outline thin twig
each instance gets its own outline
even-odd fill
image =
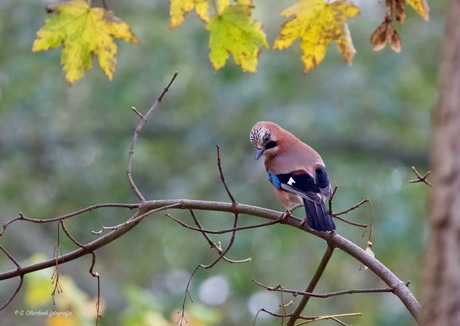
[[[59,282],[59,276],[60,278],[59,270],[59,266],[58,257],[63,255],[62,248],[60,242],[60,228],[58,223],[57,226],[57,243],[54,249],[55,267],[51,278],[52,280],[52,284],[54,284],[54,288],[51,294],[52,296],[53,304],[55,304],[55,296],[57,292],[59,294],[63,292],[63,290]]]
[[[75,244],[79,247],[81,248],[85,248],[85,245],[84,245],[79,242],[72,236],[71,235],[67,229],[65,225],[63,220],[60,221],[61,228],[68,238]]]
[[[139,116],[141,118],[135,130],[134,134],[132,138],[131,145],[128,153],[127,174],[129,184],[139,200],[142,202],[146,201],[144,197],[136,185],[132,177],[132,161],[134,152],[134,148],[138,137],[144,125],[147,121],[156,108],[161,102],[164,96],[176,78],[178,74],[176,71],[168,84],[160,95],[145,115],[140,114],[137,110],[134,110]]]
[[[217,155],[217,164],[221,180],[228,195],[232,203],[236,204],[236,201],[229,188],[225,180],[224,174],[222,169],[221,162],[220,153],[220,149],[219,145],[216,145]]]
[[[341,314],[337,314],[322,316],[303,316],[301,315],[297,318],[304,321],[298,324],[297,325],[297,326],[301,325],[305,325],[305,324],[322,320],[332,319],[342,325],[347,325],[345,324],[336,318],[341,317],[362,316],[362,313],[345,313]],[[262,308],[257,313],[254,320],[253,325],[254,326],[259,313],[263,312],[268,314],[274,317],[283,318],[292,317],[292,314],[281,314],[270,311],[266,309]]]
[[[336,213],[332,214],[335,216],[338,216],[346,214],[358,208],[367,202],[371,201],[370,200],[369,198],[366,198],[355,204],[349,208],[343,211]]]
[[[20,265],[14,257],[1,245],[0,246],[0,250],[2,250],[5,254],[13,263],[16,267],[17,268],[18,276],[20,279],[19,283],[15,291],[14,292],[6,302],[0,307],[0,311],[1,311],[7,307],[12,301],[19,292],[22,287],[24,279],[24,275],[21,271],[21,267]]]
[[[103,317],[102,316],[100,311],[101,307],[101,287],[100,276],[99,272],[93,270],[96,262],[96,255],[94,251],[91,252],[92,258],[92,260],[91,265],[89,271],[90,274],[97,279],[97,291],[96,312],[96,326],[98,325],[99,319]]]
[[[367,224],[363,224],[346,220],[340,217],[340,215],[348,214],[350,212],[358,208],[364,204],[369,202],[372,208],[372,204],[369,198],[366,198],[355,204],[349,208],[343,211],[336,213],[331,214],[336,218],[345,222],[352,225],[364,228],[367,228],[368,226]]]
[[[258,224],[233,228],[218,230],[201,229],[196,227],[191,226],[185,223],[171,214],[166,212],[165,216],[166,216],[179,224],[184,227],[191,230],[208,234],[223,234],[238,231],[259,228],[276,224],[280,224],[280,220],[276,220],[265,223]]]
[[[218,245],[203,231],[199,232],[202,234],[212,248],[216,249],[220,256],[221,254],[222,256],[223,251],[220,245]],[[222,258],[223,259],[227,262],[232,263],[244,263],[249,262],[253,259],[252,258],[248,258],[241,260],[233,260],[228,258],[224,255]],[[204,230],[201,225],[193,210],[189,210],[193,219],[194,219],[195,223],[200,230]]]
[[[412,168],[412,169],[416,175],[417,179],[413,180],[409,180],[409,183],[423,183],[429,186],[430,187],[434,187],[433,184],[428,181],[427,178],[431,173],[431,171],[427,171],[423,177],[413,165]]]
[[[100,274],[96,271],[95,273],[94,268],[96,261],[96,255],[94,251],[89,252],[92,256],[92,260],[91,265],[89,271],[90,274],[97,279],[97,292],[96,313],[96,326],[97,326],[100,318],[102,317],[100,313],[101,288],[100,283]],[[63,231],[71,241],[79,247],[86,250],[86,246],[82,244],[73,237],[70,234],[65,225],[63,220],[61,220],[60,223]]]
[[[366,228],[367,228],[367,225],[362,223],[352,222],[340,217],[340,215],[346,214],[347,213],[357,208],[364,203],[362,202],[367,200],[367,198],[360,203],[356,204],[349,209],[345,211],[338,213],[333,213],[332,208],[332,203],[338,189],[338,186],[336,185],[333,190],[328,203],[329,214],[335,218],[336,218],[348,224],[359,227]]]
[[[296,290],[286,289],[282,285],[278,284],[277,286],[272,287],[265,285],[258,281],[253,278],[252,281],[261,287],[269,291],[275,292],[288,293],[292,294],[294,297],[300,295],[309,296],[317,298],[326,298],[343,295],[350,294],[375,293],[383,293],[394,292],[394,287],[375,288],[363,289],[352,289],[332,292],[324,293],[315,293]],[[409,286],[410,282],[408,281],[402,283],[406,286]]]
[[[170,208],[174,208],[180,206],[180,205],[181,204],[178,203],[169,205],[152,210],[150,210],[143,214],[139,215],[134,215],[124,222],[114,226],[103,226],[97,231],[91,231],[91,233],[95,235],[99,235],[104,231],[111,230],[109,231],[114,231],[127,226],[127,225],[139,223],[141,220],[148,216],[161,211],[166,210]]]
[[[296,325],[299,326],[304,325],[315,322],[325,320],[331,319],[336,322],[340,324],[341,325],[346,326],[348,325],[344,323],[337,318],[342,317],[353,317],[357,316],[359,317],[363,315],[362,313],[345,313],[341,314],[336,314],[323,316],[319,316],[314,318],[310,318],[310,320],[304,321]]]
[[[329,214],[332,216],[333,216],[332,207],[332,202],[338,188],[338,185],[336,185],[333,190],[331,196],[329,198],[328,206],[329,210]]]
[[[132,204],[110,203],[105,203],[101,204],[97,204],[89,206],[71,213],[56,217],[47,219],[38,219],[25,217],[21,211],[18,217],[12,219],[4,223],[0,232],[1,237],[9,225],[17,221],[23,221],[40,224],[43,223],[49,223],[67,219],[72,217],[77,216],[90,211],[102,208],[114,207],[119,208],[126,208],[131,209],[138,208],[140,204]]]
[[[133,106],[131,109],[142,119],[145,120],[145,117]]]
[[[236,230],[232,234],[231,238],[227,247],[225,250],[221,250],[219,257],[212,262],[212,263],[208,265],[200,264],[196,267],[190,278],[188,282],[185,290],[185,294],[182,307],[182,313],[178,321],[182,325],[184,319],[186,322],[185,315],[185,306],[187,295],[191,298],[189,291],[189,287],[193,278],[195,274],[199,268],[206,269],[211,269],[225,256],[232,246],[234,242],[236,234]],[[239,214],[234,212],[234,219],[233,228],[236,228],[238,221]],[[192,217],[199,228],[201,228],[201,225],[191,209]]]

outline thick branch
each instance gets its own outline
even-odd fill
[[[310,230],[303,230],[323,239],[327,241],[328,245],[333,248],[337,248],[347,253],[359,261],[371,270],[386,283],[389,287],[394,288],[394,292],[400,299],[414,317],[418,320],[418,314],[420,310],[420,305],[404,283],[382,263],[367,253],[363,249],[336,233],[332,233],[318,232]],[[278,219],[284,213],[255,206],[236,203],[179,199],[172,200],[159,200],[143,202],[140,206],[136,216],[147,214],[151,211],[175,205],[175,207],[170,209],[218,211],[262,217],[274,221]],[[134,223],[129,223],[95,240],[84,245],[84,248],[79,248],[71,252],[40,263],[26,266],[22,268],[0,273],[0,280],[9,279],[56,265],[56,260],[60,264],[73,260],[90,253],[104,246],[125,234],[143,219],[139,219]],[[301,220],[291,216],[287,216],[283,223],[299,229]]]

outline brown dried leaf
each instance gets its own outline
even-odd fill
[[[401,41],[399,35],[395,29],[393,29],[393,33],[392,34],[388,40],[390,46],[394,52],[399,53],[401,52]]]
[[[387,29],[387,24],[384,20],[381,24],[374,32],[371,36],[370,41],[373,46],[373,50],[375,51],[379,51],[383,49],[386,45],[387,39],[386,33]]]
[[[393,25],[390,19],[386,19],[381,24],[374,32],[371,36],[370,41],[373,46],[373,51],[380,51],[385,47],[388,42],[393,51],[397,53],[401,52],[401,41],[399,35]]]
[[[406,4],[405,0],[396,0],[396,12],[395,16],[397,21],[402,22],[404,22],[405,18],[405,8]]]

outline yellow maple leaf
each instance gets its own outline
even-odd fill
[[[407,3],[412,6],[417,13],[426,20],[430,19],[429,18],[429,7],[426,1],[427,0],[407,0]]]
[[[117,49],[114,38],[119,38],[136,44],[138,40],[128,25],[109,11],[102,8],[91,8],[86,0],[74,0],[47,7],[53,16],[45,20],[45,26],[38,31],[32,47],[33,52],[48,50],[62,44],[62,51],[61,62],[67,81],[71,84],[82,77],[85,71],[92,67],[93,56],[96,55],[101,68],[111,81],[115,70]]]
[[[210,60],[214,68],[218,70],[224,66],[229,56],[229,52],[233,55],[235,62],[246,72],[255,72],[257,67],[258,57],[260,51],[259,46],[268,47],[266,36],[259,21],[254,21],[251,16],[253,10],[253,6],[239,5],[228,6],[220,13],[213,16],[206,27],[210,32],[210,39],[209,43],[210,51]]]
[[[346,21],[359,13],[359,9],[355,5],[344,0],[340,0],[328,3],[324,0],[301,0],[280,14],[285,17],[293,17],[283,24],[275,42],[273,48],[281,50],[290,46],[297,38],[301,39],[302,60],[304,64],[304,71],[306,72],[315,67],[322,61],[329,45],[332,41],[336,42],[344,62],[351,64],[353,58],[356,52],[354,48]]]
[[[170,25],[171,29],[176,28],[181,25],[185,18],[188,13],[194,9],[201,20],[205,22],[209,22],[209,0],[171,0],[170,9]]]
[[[229,0],[217,0],[217,10],[218,14],[222,14],[222,13],[229,5]]]
[[[234,0],[238,3],[244,5],[252,5],[252,0]]]

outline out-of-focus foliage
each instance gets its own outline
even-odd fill
[[[80,290],[73,280],[69,276],[60,274],[55,270],[45,269],[29,275],[27,279],[26,286],[23,290],[25,298],[24,302],[26,309],[21,309],[18,315],[22,323],[32,321],[37,318],[41,318],[47,322],[43,323],[50,326],[81,325],[88,325],[94,322],[96,315],[95,305],[97,299],[91,300],[86,293]],[[25,263],[29,264],[38,263],[46,259],[46,255],[36,253]],[[53,299],[50,293],[55,293],[58,297],[53,306],[51,303]],[[103,312],[104,302],[100,302],[100,311]]]
[[[365,197],[371,197],[374,209],[373,253],[403,280],[411,280],[411,290],[420,298],[422,252],[425,235],[425,208],[426,186],[406,182],[414,177],[410,167],[414,164],[421,173],[428,170],[427,149],[430,139],[430,111],[436,99],[436,74],[439,63],[446,1],[433,2],[429,24],[409,10],[400,36],[405,40],[404,51],[397,55],[388,49],[375,53],[369,43],[369,36],[382,19],[386,9],[377,1],[355,1],[363,13],[348,23],[357,53],[352,67],[341,65],[338,51],[331,47],[320,68],[303,75],[300,50],[260,53],[258,74],[245,74],[231,62],[216,73],[208,60],[207,33],[198,19],[186,19],[178,32],[169,30],[169,3],[162,1],[108,1],[111,10],[120,12],[142,42],[139,46],[120,43],[117,73],[110,84],[100,70],[92,70],[70,88],[62,80],[57,62],[60,55],[58,49],[37,53],[30,51],[36,32],[46,19],[45,2],[2,0],[0,4],[0,36],[4,45],[0,50],[0,224],[17,215],[19,211],[30,217],[47,218],[70,212],[95,203],[137,201],[126,180],[126,164],[129,145],[138,117],[131,109],[132,105],[144,113],[177,70],[179,76],[142,132],[134,154],[133,177],[147,199],[184,198],[228,201],[216,168],[215,144],[220,144],[223,168],[230,188],[239,202],[284,210],[275,200],[261,162],[255,161],[248,134],[251,127],[258,119],[275,121],[318,150],[326,162],[332,183],[340,186],[334,201],[334,211],[344,210]],[[159,213],[147,219],[123,237],[97,252],[96,270],[101,274],[101,289],[105,307],[100,325],[122,325],[145,294],[155,298],[150,309],[172,324],[176,322],[188,279],[197,264],[210,262],[218,256],[201,235],[182,228]],[[216,318],[205,322],[209,325],[251,325],[255,314],[262,307],[276,311],[280,297],[251,283],[252,278],[269,285],[283,284],[287,288],[305,289],[325,249],[324,241],[289,227],[276,226],[239,232],[228,258],[237,259],[252,257],[252,262],[237,265],[221,262],[212,270],[198,270],[191,284],[190,292],[195,303],[187,303],[187,310],[208,308]],[[391,294],[366,294],[324,299],[312,299],[306,314],[315,315],[348,312],[363,312],[364,316],[344,320],[352,325],[413,325],[413,321],[403,305]],[[19,223],[11,226],[0,241],[21,262],[39,251],[52,257],[57,241],[57,226]],[[337,250],[319,285],[317,292],[384,286],[370,271],[359,271],[360,264]],[[67,227],[74,237],[81,242],[95,239],[90,231],[121,222],[133,212],[107,209],[92,212],[68,222]],[[79,289],[93,299],[96,295],[97,282],[89,273],[90,256],[61,266],[61,273],[70,277]],[[261,21],[270,18],[274,22],[265,26],[269,44],[276,38],[282,18],[272,16],[273,10],[282,11],[287,4],[273,0],[266,0],[254,9],[254,19]],[[14,310],[31,309],[24,302],[25,290],[2,313],[2,325],[15,325],[24,322],[14,315]],[[204,227],[218,229],[231,227],[232,216],[212,212],[200,213]],[[365,247],[367,239],[360,230],[337,221],[338,232]],[[14,291],[18,279],[0,283],[1,303]],[[353,221],[367,222],[370,209],[366,206],[346,216]],[[10,270],[16,268],[4,255],[0,255],[0,270]],[[279,320],[261,315],[257,324],[279,325]],[[259,219],[241,216],[241,225],[265,222]],[[76,249],[72,241],[61,239],[63,251]],[[229,240],[229,234],[211,237],[225,246]],[[43,325],[44,319],[37,317],[26,320],[29,325]],[[171,211],[178,217],[190,218],[186,212]],[[56,295],[57,304],[64,297]]]
[[[47,19],[44,26],[37,33],[37,37],[34,42],[32,48],[34,52],[46,50],[62,45],[61,63],[66,74],[66,80],[71,84],[81,78],[87,70],[91,68],[94,54],[98,57],[98,62],[101,68],[111,81],[115,70],[117,48],[113,38],[120,38],[128,42],[138,43],[138,40],[127,24],[115,16],[113,12],[100,8],[90,8],[88,1],[82,0],[73,0],[46,7],[47,10],[54,13],[52,17]]]

